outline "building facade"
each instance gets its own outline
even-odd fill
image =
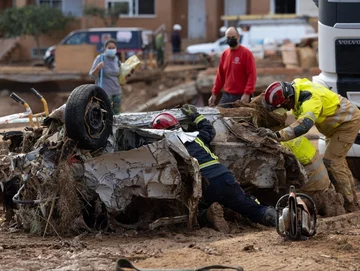
[[[304,15],[317,17],[317,9],[312,0],[2,0],[0,3],[0,10],[12,6],[22,6],[32,4],[46,5],[52,7],[61,9],[66,15],[70,15],[74,17],[82,17],[85,6],[95,6],[109,10],[118,6],[122,6],[123,12],[117,26],[132,27],[145,27],[154,30],[163,24],[166,26],[167,31],[171,31],[172,25],[179,24],[182,26],[182,37],[192,39],[203,39],[209,41],[216,39],[218,36],[218,31],[221,26],[228,24],[219,18],[223,15],[247,15],[280,14],[285,13],[289,14]],[[97,20],[86,18],[82,18],[82,28],[94,27],[98,27],[102,25],[101,20]]]
[[[288,13],[300,15],[317,16],[317,8],[312,0],[0,0],[0,11],[13,6],[21,7],[27,5],[35,4],[48,6],[61,9],[65,15],[70,15],[75,18],[74,23],[61,34],[54,38],[43,37],[41,45],[45,47],[55,44],[61,40],[60,36],[64,37],[69,31],[78,28],[103,27],[105,23],[100,19],[83,16],[83,11],[86,6],[94,6],[108,10],[121,6],[122,12],[116,26],[125,27],[141,27],[156,31],[160,26],[165,26],[166,32],[170,35],[173,24],[180,24],[182,27],[181,34],[185,42],[184,44],[197,42],[214,41],[219,38],[219,30],[221,26],[225,26],[232,25],[227,21],[221,21],[222,15],[256,15]],[[33,46],[31,39],[26,39],[26,46]]]
[[[109,9],[113,8],[117,5],[122,5],[125,9],[118,22],[118,26],[127,27],[145,27],[154,30],[163,24],[167,32],[170,33],[174,24],[180,24],[182,27],[182,36],[185,38],[194,39],[213,40],[217,38],[217,33],[222,24],[220,18],[224,11],[224,0],[84,0],[84,4],[88,6],[93,5],[103,8]],[[101,26],[101,21],[83,17],[83,27],[85,28],[97,26]]]

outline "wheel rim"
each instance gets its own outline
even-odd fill
[[[92,103],[89,109],[88,115],[89,117],[90,125],[93,129],[97,129],[96,130],[100,128],[102,124],[102,118],[103,118],[100,106],[96,103]]]
[[[105,103],[101,100],[95,97],[92,97],[89,102],[86,109],[84,118],[88,133],[91,138],[99,138],[104,131],[106,127],[107,110],[106,109]]]

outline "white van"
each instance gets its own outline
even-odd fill
[[[264,47],[271,45],[275,46],[281,44],[286,38],[295,43],[300,43],[303,36],[315,33],[314,28],[308,24],[278,24],[256,25],[251,26],[249,31],[242,31],[238,29],[241,36],[240,40],[240,44],[252,51],[255,57],[257,56],[261,58],[261,51],[263,55]],[[214,54],[221,54],[228,46],[226,42],[226,38],[223,37],[212,43],[207,43],[192,45],[187,47],[186,52],[190,54],[203,54],[207,55]]]
[[[205,54],[203,55],[221,54],[227,47],[228,49],[227,40],[225,36],[212,43],[205,43],[201,44],[191,45],[186,48],[186,52],[190,54]],[[261,45],[257,44],[250,44],[249,41],[249,32],[243,32],[241,35],[240,40],[240,44],[245,47],[249,49],[254,55],[256,57],[262,58],[263,56],[263,49]]]

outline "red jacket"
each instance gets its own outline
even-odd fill
[[[246,47],[240,46],[234,50],[226,49],[221,56],[216,78],[215,84],[212,90],[213,94],[218,95],[222,89],[228,93],[237,95],[241,95],[245,93],[251,95],[255,90],[256,76],[256,72],[255,61],[252,53]]]

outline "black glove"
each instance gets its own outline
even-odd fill
[[[199,114],[196,107],[194,105],[186,104],[181,107],[181,110],[183,113],[185,115],[190,119],[193,121],[199,116]]]
[[[277,140],[278,138],[276,134],[276,133],[269,129],[267,128],[261,127],[257,129],[257,134],[262,137],[266,137],[266,136],[271,138]]]

